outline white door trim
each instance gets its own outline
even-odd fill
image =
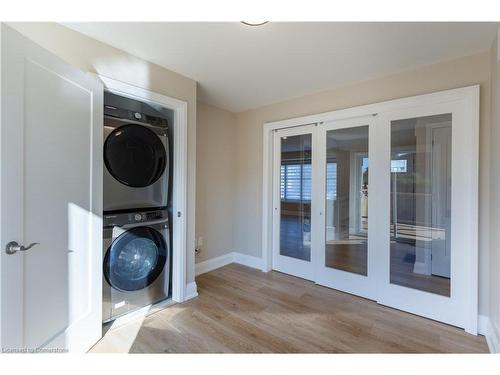
[[[173,207],[173,235],[172,274],[172,300],[178,302],[182,302],[191,297],[187,294],[186,275],[187,223],[186,219],[187,211],[187,102],[160,94],[119,81],[98,74],[98,78],[103,82],[106,91],[126,97],[142,101],[158,104],[174,111],[174,119],[175,123],[174,140]]]
[[[263,198],[262,207],[262,271],[268,271],[272,270],[272,246],[273,230],[272,226],[273,204],[272,198],[273,186],[273,139],[272,134],[273,130],[316,123],[374,115],[402,109],[458,101],[462,101],[464,105],[464,120],[469,124],[468,133],[471,145],[468,154],[471,158],[470,190],[471,195],[469,210],[472,223],[477,223],[470,227],[469,238],[470,253],[466,278],[469,286],[467,292],[470,303],[468,308],[465,327],[468,332],[477,334],[478,306],[478,204],[479,146],[479,97],[480,85],[465,87],[437,92],[344,109],[277,121],[265,123],[263,129],[263,179],[262,194]]]

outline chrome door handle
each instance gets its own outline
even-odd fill
[[[10,255],[14,254],[18,251],[26,251],[32,248],[33,246],[38,245],[40,244],[38,243],[32,243],[26,247],[22,245],[20,245],[15,241],[11,241],[6,245],[5,252]]]

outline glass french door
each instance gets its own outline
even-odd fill
[[[315,143],[316,139],[315,125],[307,125],[299,127],[279,130],[274,133],[274,172],[273,217],[273,269],[309,280],[314,280],[314,260],[313,243],[316,239],[311,228],[316,226],[313,207],[316,203],[317,195],[312,192],[316,187],[313,181],[317,183],[317,172],[313,165],[317,160]]]
[[[319,284],[374,300],[381,304],[464,328],[469,332],[477,333],[477,284],[471,264],[477,266],[477,236],[471,228],[477,225],[477,149],[472,146],[478,135],[468,121],[471,117],[463,100],[411,106],[374,115],[279,130],[274,132],[273,231],[273,269],[314,281]]]
[[[478,178],[469,172],[478,159],[470,152],[472,139],[467,134],[469,130],[464,119],[464,106],[459,102],[442,103],[383,113],[378,120],[378,129],[383,136],[376,147],[383,160],[384,167],[377,175],[380,181],[382,203],[378,219],[386,226],[378,235],[382,250],[376,267],[380,270],[380,288],[377,295],[377,301],[382,304],[461,327],[474,333],[478,324],[467,319],[471,306],[477,306],[477,301],[470,301],[468,278],[471,255],[475,248],[470,229],[472,225],[477,225],[477,217],[474,213],[473,180]]]
[[[320,182],[319,196],[321,202],[320,223],[317,229],[318,237],[317,251],[318,255],[315,281],[319,284],[369,298],[374,298],[373,279],[374,278],[371,218],[371,170],[372,148],[370,144],[373,130],[373,116],[368,117],[322,123],[318,130],[319,135],[318,150],[319,163],[318,178]]]

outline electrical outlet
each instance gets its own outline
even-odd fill
[[[199,236],[201,237],[196,238],[195,243],[195,255],[196,255],[200,254],[203,243],[203,237]]]

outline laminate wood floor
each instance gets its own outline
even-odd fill
[[[488,351],[484,337],[470,335],[457,328],[379,305],[372,301],[316,285],[311,282],[276,272],[265,273],[240,265],[232,264],[197,277],[199,297],[184,303],[171,306],[147,317],[108,331],[104,337],[91,351],[98,352],[167,353],[427,353],[475,353]]]

